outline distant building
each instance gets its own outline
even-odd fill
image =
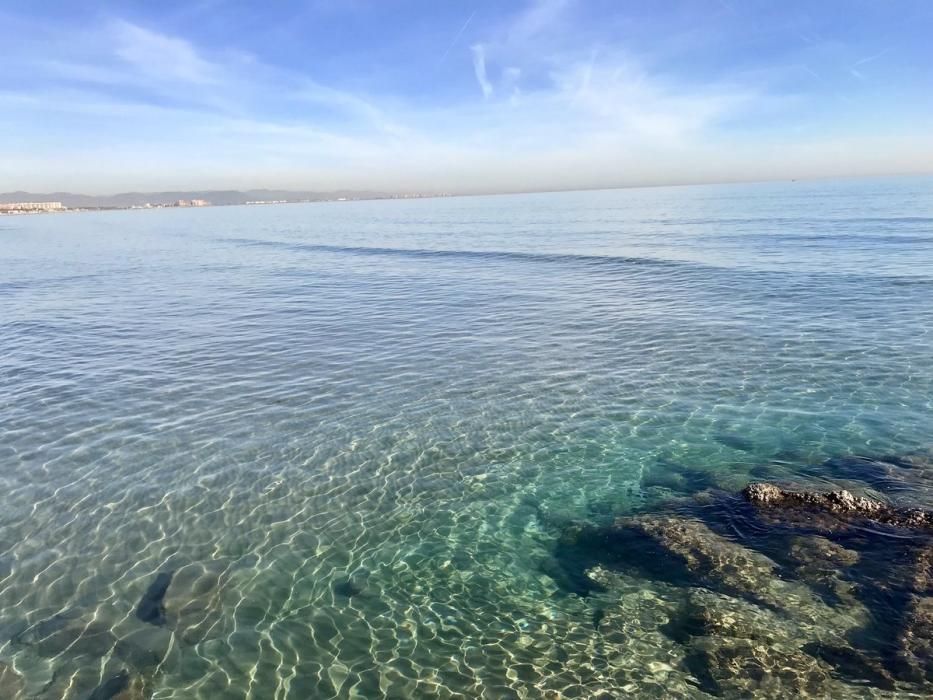
[[[209,206],[210,202],[206,200],[200,199],[191,199],[190,205],[194,207],[198,207]]]
[[[16,202],[14,203],[0,203],[0,211],[47,211],[60,210],[64,208],[61,202]]]

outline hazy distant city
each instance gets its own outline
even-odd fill
[[[175,208],[195,208],[213,206],[248,205],[260,205],[382,199],[407,199],[442,196],[447,194],[432,194],[410,193],[402,194],[366,191],[310,192],[267,190],[243,191],[166,192],[156,193],[125,193],[107,196],[98,196],[67,193],[41,194],[22,192],[0,194],[0,215],[55,213],[74,211]]]

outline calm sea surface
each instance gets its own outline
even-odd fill
[[[162,698],[490,697],[709,696],[681,662],[678,643],[648,623],[664,586],[648,577],[617,598],[570,591],[550,565],[563,522],[592,522],[634,512],[702,487],[734,491],[768,468],[788,478],[819,478],[819,464],[839,456],[902,454],[933,445],[933,178],[666,188],[485,197],[0,217],[0,683],[25,697],[87,697],[95,686],[128,670],[132,690]],[[599,634],[602,616],[634,624],[616,649]],[[159,572],[174,572],[164,599],[152,588]],[[149,588],[155,610],[147,622],[136,613]]]

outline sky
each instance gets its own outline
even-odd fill
[[[219,0],[62,2],[5,0],[0,5],[0,191],[108,193],[184,189],[373,189],[395,192],[496,192],[932,172],[933,152],[933,1],[921,0],[283,0],[270,3]]]

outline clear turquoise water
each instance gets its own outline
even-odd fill
[[[19,672],[31,697],[81,696],[125,662],[85,640],[56,649],[5,642],[26,624],[57,618],[98,625],[122,639],[139,631],[132,611],[158,571],[176,570],[175,594],[194,600],[188,634],[178,622],[171,653],[148,677],[157,698],[543,697],[548,690],[579,698],[618,688],[617,668],[647,669],[634,694],[701,693],[664,663],[675,651],[653,637],[625,647],[607,663],[594,663],[593,601],[563,592],[543,568],[558,535],[552,522],[623,514],[665,496],[651,481],[673,464],[689,465],[723,488],[739,488],[760,465],[778,465],[790,477],[838,455],[899,453],[933,445],[933,178],[652,189],[445,199],[73,214],[0,218],[0,582],[0,661]],[[633,617],[651,606],[633,593],[624,604]]]

